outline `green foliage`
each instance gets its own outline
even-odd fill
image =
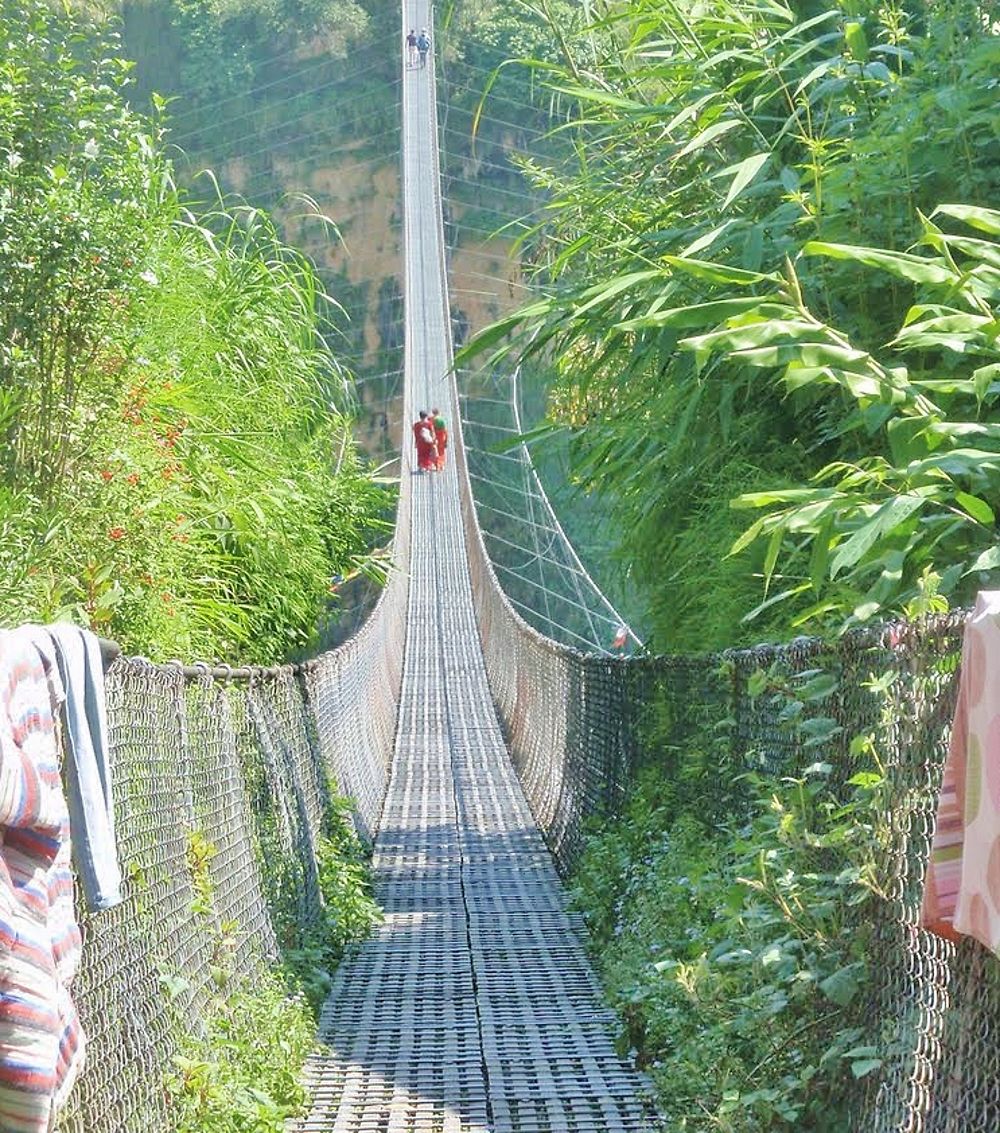
[[[188,833],[186,856],[193,894],[192,909],[199,917],[212,944],[211,964],[212,990],[202,1016],[203,1027],[194,1032],[181,1016],[174,1021],[182,1041],[163,1080],[170,1107],[172,1129],[179,1133],[280,1133],[286,1119],[299,1113],[306,1097],[298,1073],[314,1042],[315,1017],[298,989],[291,992],[280,971],[258,970],[251,978],[234,974],[233,963],[237,943],[232,926],[219,921],[209,868],[218,848],[197,829]],[[171,1003],[180,1000],[191,988],[184,976],[165,974],[162,979],[163,992]]]
[[[803,254],[857,263],[914,283],[918,295],[893,339],[879,355],[854,346],[846,334],[816,319],[805,304],[791,265],[778,287],[707,333],[680,340],[679,349],[692,351],[704,366],[717,359],[764,371],[801,407],[824,399],[831,388],[838,394],[836,432],[872,454],[826,464],[813,477],[814,486],[742,494],[734,505],[768,510],[736,544],[766,538],[768,582],[784,550],[809,553],[809,574],[795,586],[816,593],[822,614],[861,619],[925,606],[929,586],[936,597],[968,600],[974,590],[989,582],[999,566],[992,502],[1000,490],[1000,439],[995,410],[1000,389],[1000,242],[978,235],[1000,236],[1000,213],[988,209],[943,205],[933,214],[961,229],[952,234],[923,217],[922,255],[817,242],[806,244]],[[830,401],[827,424],[836,420]]]
[[[352,944],[365,938],[382,917],[382,912],[372,895],[372,884],[367,851],[356,834],[351,817],[351,801],[334,794],[326,835],[317,844],[318,877],[323,906],[319,920],[310,927],[299,942],[285,952],[286,962],[317,1016],[330,987],[330,975]]]
[[[495,187],[506,182],[525,187],[515,163],[511,159],[516,152],[527,148],[532,135],[547,128],[551,104],[547,93],[535,81],[530,69],[508,66],[512,60],[557,60],[560,56],[560,34],[553,34],[554,24],[565,35],[582,26],[584,18],[581,7],[566,0],[548,0],[538,10],[525,4],[506,4],[491,0],[458,0],[448,5],[438,30],[444,44],[444,91],[449,111],[449,131],[462,154],[498,166],[484,171],[482,182]]]
[[[202,916],[207,916],[212,912],[213,890],[209,869],[210,863],[217,854],[218,850],[214,843],[210,842],[200,831],[194,830],[189,832],[186,856],[194,895],[192,910]]]
[[[890,349],[908,351],[921,380],[988,379],[995,311],[989,242],[929,229],[922,219],[943,199],[981,210],[997,199],[998,141],[995,128],[996,25],[976,4],[930,4],[915,14],[896,5],[793,8],[750,0],[718,0],[690,9],[651,0],[630,0],[624,5],[594,5],[592,24],[562,35],[560,61],[542,58],[529,65],[563,118],[558,131],[574,143],[574,161],[526,166],[551,203],[534,236],[542,297],[472,345],[549,359],[561,372],[549,415],[570,434],[576,475],[583,488],[604,494],[622,532],[623,554],[654,596],[656,647],[729,645],[780,625],[842,625],[845,612],[904,609],[934,573],[946,595],[972,561],[961,548],[972,523],[989,528],[989,500],[964,479],[949,488],[937,496],[941,523],[932,525],[898,587],[849,573],[848,529],[830,533],[828,562],[805,535],[738,541],[735,556],[718,575],[721,608],[765,616],[764,624],[728,629],[722,617],[704,634],[705,607],[664,600],[693,565],[685,534],[724,526],[725,490],[797,489],[820,471],[840,467],[858,506],[871,514],[906,482],[905,462],[889,444],[885,417],[911,416],[914,409],[857,404],[884,394],[862,389],[865,357],[876,356],[888,389],[898,366],[883,353],[887,328],[904,327]],[[957,427],[986,424],[991,406],[922,391],[937,413]],[[894,500],[882,523],[922,526],[927,513]],[[900,473],[884,484],[879,457]],[[917,238],[933,255],[903,251]],[[889,274],[860,271],[859,264],[889,268]],[[951,508],[957,537],[943,516]],[[856,376],[831,380],[828,370]]]
[[[176,1021],[184,1040],[163,1080],[171,1108],[172,1128],[177,1133],[281,1133],[286,1119],[299,1113],[306,1098],[298,1073],[314,1042],[315,1016],[299,990],[291,992],[280,971],[259,970],[252,978],[235,976],[232,965],[236,942],[228,925],[218,922],[209,867],[218,849],[198,830],[189,831],[186,855],[194,896],[192,907],[205,924],[213,946],[211,972],[216,989],[203,1014],[204,1027],[198,1033]],[[187,981],[179,976],[166,976],[163,981],[164,991],[172,1001],[189,989]]]
[[[92,30],[39,4],[12,16],[4,8],[5,96],[0,103],[0,254],[5,281],[0,311],[6,330],[0,352],[0,423],[7,439],[0,496],[0,610],[5,623],[70,617],[155,658],[195,654],[272,662],[308,645],[329,608],[331,578],[364,564],[366,545],[382,526],[383,493],[365,477],[348,438],[346,376],[322,344],[320,310],[331,306],[304,257],[284,246],[264,213],[222,206],[197,218],[184,208],[152,134],[113,89],[125,69],[113,61],[114,41],[103,43]],[[86,32],[98,63],[84,63],[73,45]]]
[[[102,361],[106,339],[140,284],[139,273],[148,246],[163,171],[146,124],[126,108],[118,92],[128,75],[129,66],[110,54],[113,45],[96,40],[93,66],[80,65],[68,29],[53,25],[47,4],[33,1],[0,6],[0,37],[6,48],[0,63],[0,278],[4,283],[0,308],[0,429],[4,440],[2,462],[5,484],[12,493],[30,492],[46,503],[75,468],[73,458],[93,445],[94,433],[86,413],[115,397],[115,375]]]
[[[313,1016],[301,998],[290,997],[280,978],[263,972],[250,981],[233,983],[215,1002],[204,1039],[189,1039],[182,1054],[176,1055],[165,1081],[173,1128],[178,1133],[282,1133],[287,1119],[301,1113],[306,1094],[298,1079],[299,1069],[313,1046],[315,1024]]]
[[[873,855],[880,836],[881,776],[877,770],[859,772],[841,787],[829,763],[815,762],[795,777],[750,770],[729,758],[727,746],[702,729],[685,748],[665,747],[662,759],[650,759],[633,788],[624,815],[592,834],[573,882],[574,902],[588,920],[593,953],[623,1024],[621,1043],[650,1072],[669,1129],[747,1133],[788,1128],[835,1132],[849,1127],[853,1083],[882,1065],[865,1015],[870,907],[874,888]],[[819,748],[823,703],[836,687],[835,677],[808,673],[790,684],[775,674],[760,673],[756,694],[781,701],[785,727]],[[870,758],[869,742],[861,737],[852,748],[861,763]]]
[[[126,13],[126,45],[140,60],[140,92],[148,97],[155,91],[162,95],[189,94],[195,98],[194,108],[246,98],[278,44],[280,54],[291,54],[315,37],[322,37],[324,49],[336,57],[343,57],[368,29],[370,17],[364,6],[352,0],[171,0],[155,6],[140,4]]]
[[[546,0],[539,6],[524,3],[506,4],[493,0],[452,0],[436,20],[440,62],[438,70],[439,96],[448,108],[442,123],[442,168],[446,183],[446,242],[461,247],[474,247],[495,237],[511,243],[512,254],[524,262],[529,256],[530,232],[536,210],[543,208],[548,194],[535,175],[534,159],[547,154],[556,162],[559,154],[572,153],[572,141],[552,128],[554,106],[551,94],[537,79],[534,68],[537,60],[553,64],[563,56],[562,38],[575,35],[585,22],[585,8],[566,0]],[[497,310],[509,307],[510,298],[501,280],[495,280]]]
[[[327,816],[325,835],[317,843],[317,869],[323,904],[321,917],[296,939],[283,939],[282,960],[274,970],[256,970],[251,978],[235,975],[233,963],[239,943],[234,926],[218,920],[210,869],[218,848],[198,830],[189,831],[185,854],[193,892],[192,909],[202,921],[212,945],[210,968],[214,989],[204,1013],[204,1029],[194,1034],[179,1018],[176,1024],[185,1038],[164,1079],[175,1133],[280,1133],[286,1120],[300,1113],[307,1097],[298,1074],[314,1044],[316,1021],[331,984],[331,974],[350,945],[364,938],[382,914],[372,898],[366,851],[353,830],[350,801],[334,793]],[[164,976],[163,991],[172,1000],[179,1000],[190,988],[183,976]],[[271,843],[263,841],[262,869],[266,878],[282,873],[282,863],[273,856]],[[271,914],[280,937],[289,933],[288,919],[272,891]]]
[[[904,252],[812,241],[801,250],[804,264],[816,258],[861,265],[910,284],[917,293],[894,338],[880,349],[868,349],[812,313],[795,268],[789,262],[781,273],[741,273],[686,256],[666,257],[668,265],[622,282],[611,301],[608,288],[593,288],[592,302],[627,304],[605,331],[605,344],[632,339],[650,329],[673,333],[674,383],[654,395],[643,385],[624,389],[614,404],[676,422],[667,403],[678,398],[682,372],[686,375],[684,412],[689,413],[701,390],[721,381],[796,414],[798,448],[817,453],[830,446],[837,456],[812,472],[811,482],[747,491],[762,474],[743,467],[733,506],[769,510],[730,547],[734,556],[756,542],[766,595],[773,581],[782,583],[760,609],[793,603],[792,625],[837,623],[941,607],[950,599],[964,602],[1000,568],[992,503],[1000,489],[996,421],[1000,284],[1000,213],[979,206],[941,205],[930,219],[921,216],[920,251]],[[634,436],[630,419],[614,416],[600,444],[593,441],[577,466],[583,478],[610,480],[638,510],[647,499],[656,526],[639,534],[652,564],[664,540],[672,540],[671,563],[681,563],[672,576],[659,575],[673,615],[678,613],[676,590],[704,574],[689,571],[676,519],[663,521],[646,479],[636,480],[625,444],[644,454],[643,464],[684,485],[689,495],[685,516],[710,550],[718,511],[697,506],[698,483],[712,485],[712,465],[678,465],[678,434]],[[655,287],[662,296],[690,276],[719,285],[704,303],[665,306],[636,315],[634,289]],[[739,432],[755,439],[773,477],[783,462],[769,453],[777,421],[743,418]],[[570,422],[600,404],[601,390],[582,402],[566,400],[556,409]],[[722,609],[731,614],[735,584],[721,585]],[[712,623],[711,603],[699,619]]]

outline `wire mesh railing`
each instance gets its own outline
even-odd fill
[[[479,523],[494,571],[511,604],[522,618],[550,639],[584,651],[613,654],[642,644],[622,613],[610,601],[585,566],[559,520],[526,443],[519,404],[518,377],[478,371],[458,374],[462,390],[459,401],[465,450]]]
[[[833,777],[845,782],[858,769],[852,739],[868,736],[883,766],[887,782],[877,879],[884,896],[877,901],[872,949],[871,1029],[883,1066],[857,1084],[851,1128],[859,1133],[994,1133],[1000,1126],[1000,975],[995,959],[976,943],[952,944],[920,928],[920,906],[956,692],[964,613],[945,615],[914,624],[883,626],[829,642],[812,639],[700,657],[616,658],[584,654],[548,641],[521,620],[500,591],[481,539],[475,538],[471,498],[465,502],[477,615],[492,688],[510,743],[511,753],[535,816],[563,872],[570,870],[584,844],[587,821],[619,809],[643,755],[641,736],[644,713],[655,705],[660,742],[681,749],[707,730],[725,730],[736,755],[774,774],[793,774],[819,758],[833,764]],[[835,677],[835,688],[823,705],[825,739],[820,747],[781,717],[781,700],[753,694],[762,673],[777,681],[807,680],[818,672]]]
[[[409,521],[403,499],[394,544],[394,570],[372,617],[349,643],[301,666],[239,671],[236,679],[217,669],[154,665],[141,659],[118,658],[107,673],[108,722],[120,856],[125,883],[123,903],[110,911],[84,916],[84,952],[74,989],[88,1041],[85,1069],[58,1121],[64,1133],[165,1133],[177,1126],[162,1079],[185,1036],[202,1034],[211,998],[216,994],[222,948],[230,971],[251,977],[276,959],[279,946],[295,946],[322,912],[315,849],[331,818],[331,790],[352,796],[360,833],[371,836],[377,826],[392,752],[405,630]]]

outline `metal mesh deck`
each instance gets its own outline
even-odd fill
[[[321,1021],[322,1037],[329,1047],[308,1069],[315,1103],[300,1133],[382,1131],[601,1133],[651,1128],[638,1077],[616,1054],[611,1038],[611,1024],[564,900],[558,876],[517,782],[494,711],[472,619],[469,577],[449,544],[460,523],[453,481],[446,475],[419,479],[413,489],[413,531],[436,531],[443,539],[415,539],[410,588],[410,620],[395,758],[373,862],[386,919],[372,940],[341,968]]]
[[[320,1025],[327,1048],[308,1068],[314,1103],[299,1132],[371,1133],[613,1133],[652,1128],[639,1076],[619,1058],[612,1043],[612,1024],[565,904],[561,884],[517,779],[492,702],[475,620],[455,466],[440,475],[415,476],[402,501],[409,504],[412,536],[407,639],[393,768],[375,846],[374,867],[386,921],[368,943],[340,969]],[[406,73],[404,98],[408,412],[441,404],[455,421],[438,192],[432,63],[427,70]],[[406,27],[430,24],[424,2],[411,8]]]

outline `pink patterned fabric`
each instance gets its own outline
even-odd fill
[[[63,690],[49,642],[28,626],[18,631],[0,632],[0,1128],[6,1133],[47,1133],[56,1108],[67,1093],[83,1058],[83,1038],[68,986],[80,958],[81,938],[74,910],[68,813],[60,773],[60,748],[55,721]]]
[[[932,931],[954,941],[965,935],[974,937],[995,953],[1000,945],[1000,592],[980,592],[974,612],[965,627],[959,691],[949,749],[938,806],[937,822],[926,880],[920,923]]]

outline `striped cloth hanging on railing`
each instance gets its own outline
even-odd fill
[[[81,939],[74,912],[68,812],[60,772],[56,710],[65,693],[52,655],[36,646],[31,629],[0,633],[0,938],[0,1127],[7,1133],[48,1133],[53,1113],[72,1084],[83,1058],[83,1038],[68,986],[80,959]]]

